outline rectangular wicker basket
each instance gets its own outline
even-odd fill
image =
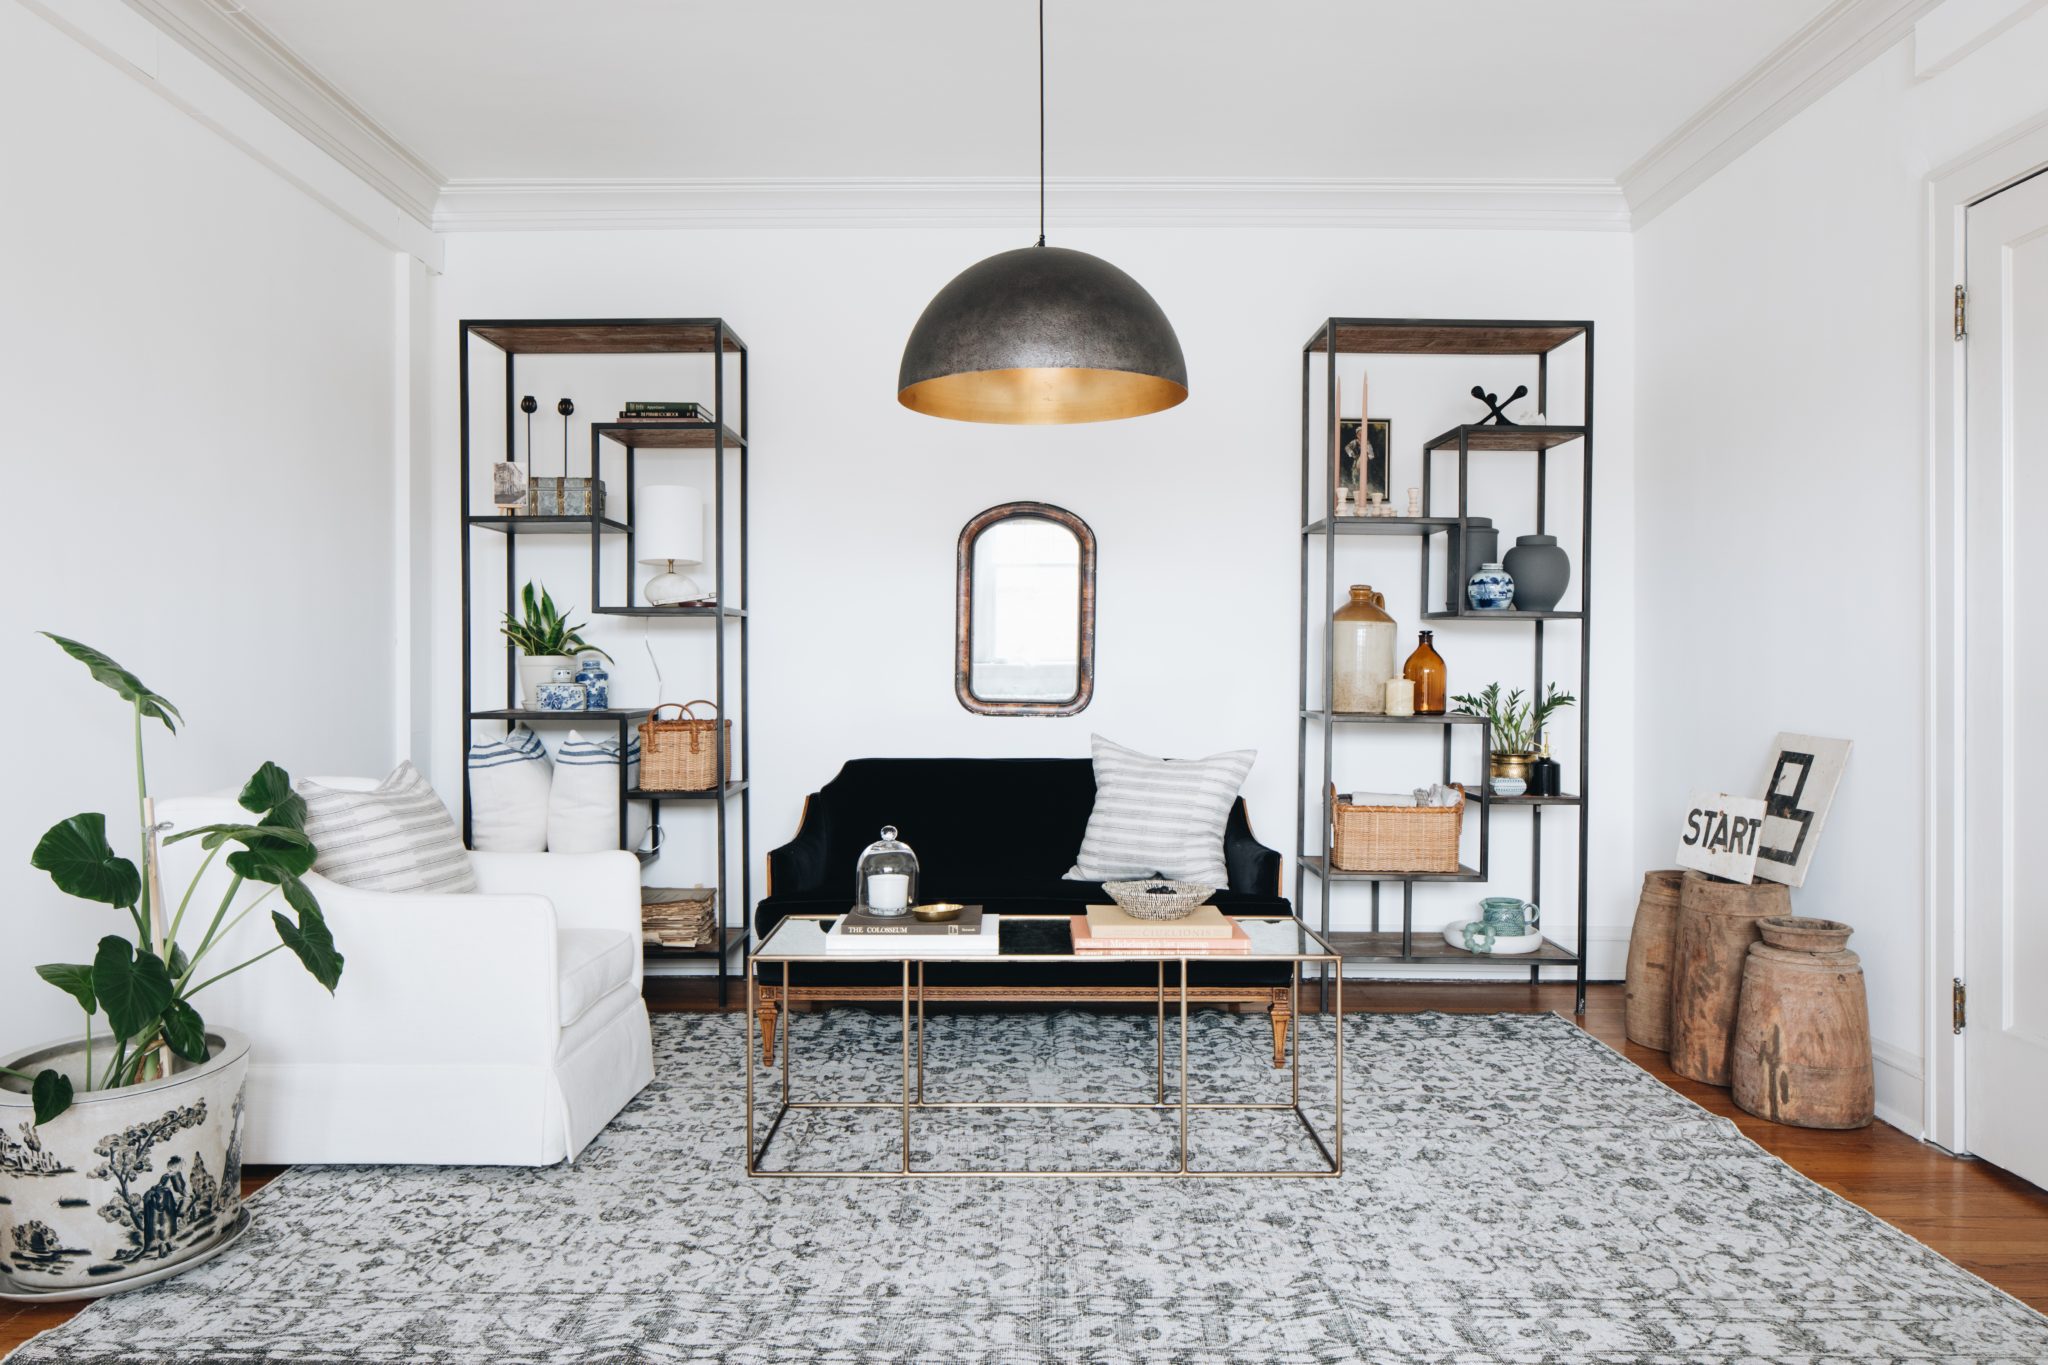
[[[642,889],[642,914],[643,940],[646,945],[685,949],[711,946],[716,932],[716,891],[710,887],[670,888],[646,887]]]
[[[1461,784],[1452,784],[1461,795],[1458,805],[1446,807],[1415,807],[1352,805],[1344,803],[1332,789],[1332,868],[1342,871],[1415,873],[1457,871],[1466,792]]]
[[[717,785],[720,751],[724,751],[726,782],[737,780],[731,761],[731,722],[718,719],[714,703],[702,700],[682,704],[669,703],[657,708],[639,727],[641,740],[640,788],[649,792],[705,791]],[[710,708],[712,719],[698,719],[693,712],[699,706]],[[672,706],[680,713],[674,718],[664,718],[662,712]]]

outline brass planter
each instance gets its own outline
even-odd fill
[[[1496,752],[1490,755],[1490,778],[1519,780],[1527,784],[1530,778],[1532,765],[1539,755],[1531,754]]]

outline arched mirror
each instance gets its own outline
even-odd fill
[[[1064,716],[1081,712],[1092,698],[1096,544],[1088,524],[1069,511],[1045,503],[1019,502],[990,508],[969,521],[961,533],[958,548],[956,694],[966,710],[989,715]]]

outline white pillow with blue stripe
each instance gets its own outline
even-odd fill
[[[499,737],[471,742],[467,758],[470,786],[472,849],[486,852],[539,852],[547,847],[551,766],[545,747],[533,731],[522,725]]]
[[[619,826],[620,767],[618,737],[597,740],[587,739],[573,730],[556,752],[554,774],[548,804],[547,849],[558,853],[602,851],[622,848]],[[626,847],[637,847],[648,822],[643,809],[637,806],[629,814]],[[627,785],[633,785],[641,748],[636,736],[629,741]]]

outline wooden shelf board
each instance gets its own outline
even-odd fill
[[[1586,333],[1588,324],[1580,322],[1539,322],[1509,323],[1463,320],[1371,319],[1337,318],[1319,327],[1306,348],[1313,353],[1329,349],[1331,329],[1335,331],[1336,351],[1349,354],[1536,355],[1546,353]]]
[[[470,323],[470,333],[512,354],[616,354],[711,353],[717,346],[719,319],[665,319],[657,320],[550,320],[482,321]],[[746,346],[727,328],[724,348],[729,352],[743,351]]]
[[[1461,864],[1457,873],[1425,872],[1360,872],[1337,870],[1324,873],[1322,856],[1305,854],[1298,857],[1298,861],[1305,870],[1334,882],[1350,881],[1369,882],[1479,882],[1486,878],[1475,869]]]
[[[1345,724],[1444,725],[1479,725],[1484,723],[1483,717],[1462,713],[1422,714],[1401,717],[1377,714],[1305,710],[1300,713],[1303,717],[1314,719],[1328,718],[1332,723]]]
[[[586,516],[492,515],[471,516],[468,520],[471,526],[514,534],[589,535],[594,521],[599,531],[605,534],[625,533],[630,528],[624,523],[607,517],[594,519]]]
[[[1334,524],[1337,535],[1427,535],[1444,532],[1457,527],[1457,517],[1335,517]],[[1318,519],[1303,528],[1302,535],[1327,535],[1332,519]],[[1467,519],[1470,525],[1482,528],[1492,527],[1490,518],[1474,517]]]
[[[1570,966],[1578,963],[1578,955],[1546,939],[1533,953],[1492,955],[1474,953],[1448,945],[1439,929],[1418,929],[1413,932],[1409,951],[1403,954],[1400,932],[1331,932],[1320,935],[1348,961],[1372,961],[1384,963],[1425,963],[1435,965],[1521,966],[1534,964]]]
[[[645,709],[590,709],[571,711],[532,710],[521,708],[497,708],[471,711],[467,714],[470,720],[562,721],[571,722],[582,720],[633,721],[643,718],[650,713]]]
[[[743,618],[747,614],[744,608],[719,608],[707,606],[597,606],[591,609],[594,615],[640,617],[709,618],[721,615],[731,619]]]
[[[1538,796],[1526,794],[1510,797],[1489,795],[1486,800],[1492,807],[1575,807],[1581,805],[1581,797],[1573,795]]]
[[[1460,432],[1466,434],[1467,449],[1477,451],[1528,451],[1545,450],[1584,438],[1584,427],[1551,425],[1538,426],[1464,425],[1450,429],[1427,443],[1426,451],[1458,448]]]
[[[678,421],[606,422],[593,424],[598,434],[621,445],[642,449],[709,449],[718,444],[717,435],[722,432],[725,449],[744,449],[746,442],[728,427],[710,422]]]
[[[742,779],[728,782],[723,788],[709,788],[699,791],[652,791],[631,787],[626,793],[628,799],[658,801],[715,801],[736,796],[748,787],[748,781]]]
[[[1483,610],[1466,609],[1461,611],[1431,611],[1423,614],[1423,619],[1431,621],[1462,620],[1499,620],[1522,621],[1551,620],[1583,620],[1583,612],[1576,610],[1565,611]]]

